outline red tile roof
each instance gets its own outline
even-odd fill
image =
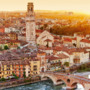
[[[87,39],[83,39],[79,42],[90,43],[90,40]]]
[[[58,58],[63,59],[68,58],[70,57],[62,53],[57,55],[60,57]]]
[[[44,40],[47,42],[52,42],[52,40],[48,39]]]
[[[59,59],[61,58],[55,56],[51,56],[48,58],[50,61]]]
[[[77,38],[72,38],[72,40],[77,40]]]
[[[72,42],[72,39],[70,38],[64,38],[64,41],[68,42]]]
[[[36,33],[42,33],[44,31],[42,30],[36,30]]]

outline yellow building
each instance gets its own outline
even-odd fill
[[[0,78],[4,78],[7,79],[11,77],[12,75],[13,77],[13,73],[16,73],[14,74],[20,77],[23,77],[23,73],[25,70],[26,77],[28,77],[32,75],[40,74],[40,60],[33,58],[35,59],[18,60],[12,61],[1,61],[0,64]]]
[[[9,64],[11,63],[7,64],[6,62],[2,62],[1,69],[0,73],[1,72],[0,78],[6,78],[6,79],[10,77],[8,76],[12,76],[13,70],[12,65]]]
[[[38,60],[32,60],[31,62],[30,60],[30,65],[31,75],[40,74],[40,61]]]

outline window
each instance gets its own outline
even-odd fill
[[[38,67],[36,66],[38,65],[34,65],[34,68]]]
[[[34,65],[33,68],[34,71],[37,71],[37,65]]]
[[[30,71],[27,72],[30,73]]]

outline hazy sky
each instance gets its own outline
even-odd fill
[[[27,3],[31,1],[32,2],[33,1],[35,6],[35,10],[68,10],[79,11],[83,12],[90,13],[90,0],[0,0],[0,11],[5,11],[9,10],[7,11],[21,10],[26,10],[27,6]]]

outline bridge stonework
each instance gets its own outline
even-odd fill
[[[48,72],[44,72],[46,73],[42,73],[40,74],[41,78],[47,77],[51,79],[52,80],[54,85],[58,85],[61,84],[61,80],[62,81],[66,84],[67,88],[70,88],[71,89],[76,87],[77,83],[81,84],[85,89],[85,90],[89,90],[90,88],[89,89],[90,83],[90,79],[87,79],[83,77],[81,77],[74,75],[70,74],[72,75],[68,75],[63,73],[56,73]]]

